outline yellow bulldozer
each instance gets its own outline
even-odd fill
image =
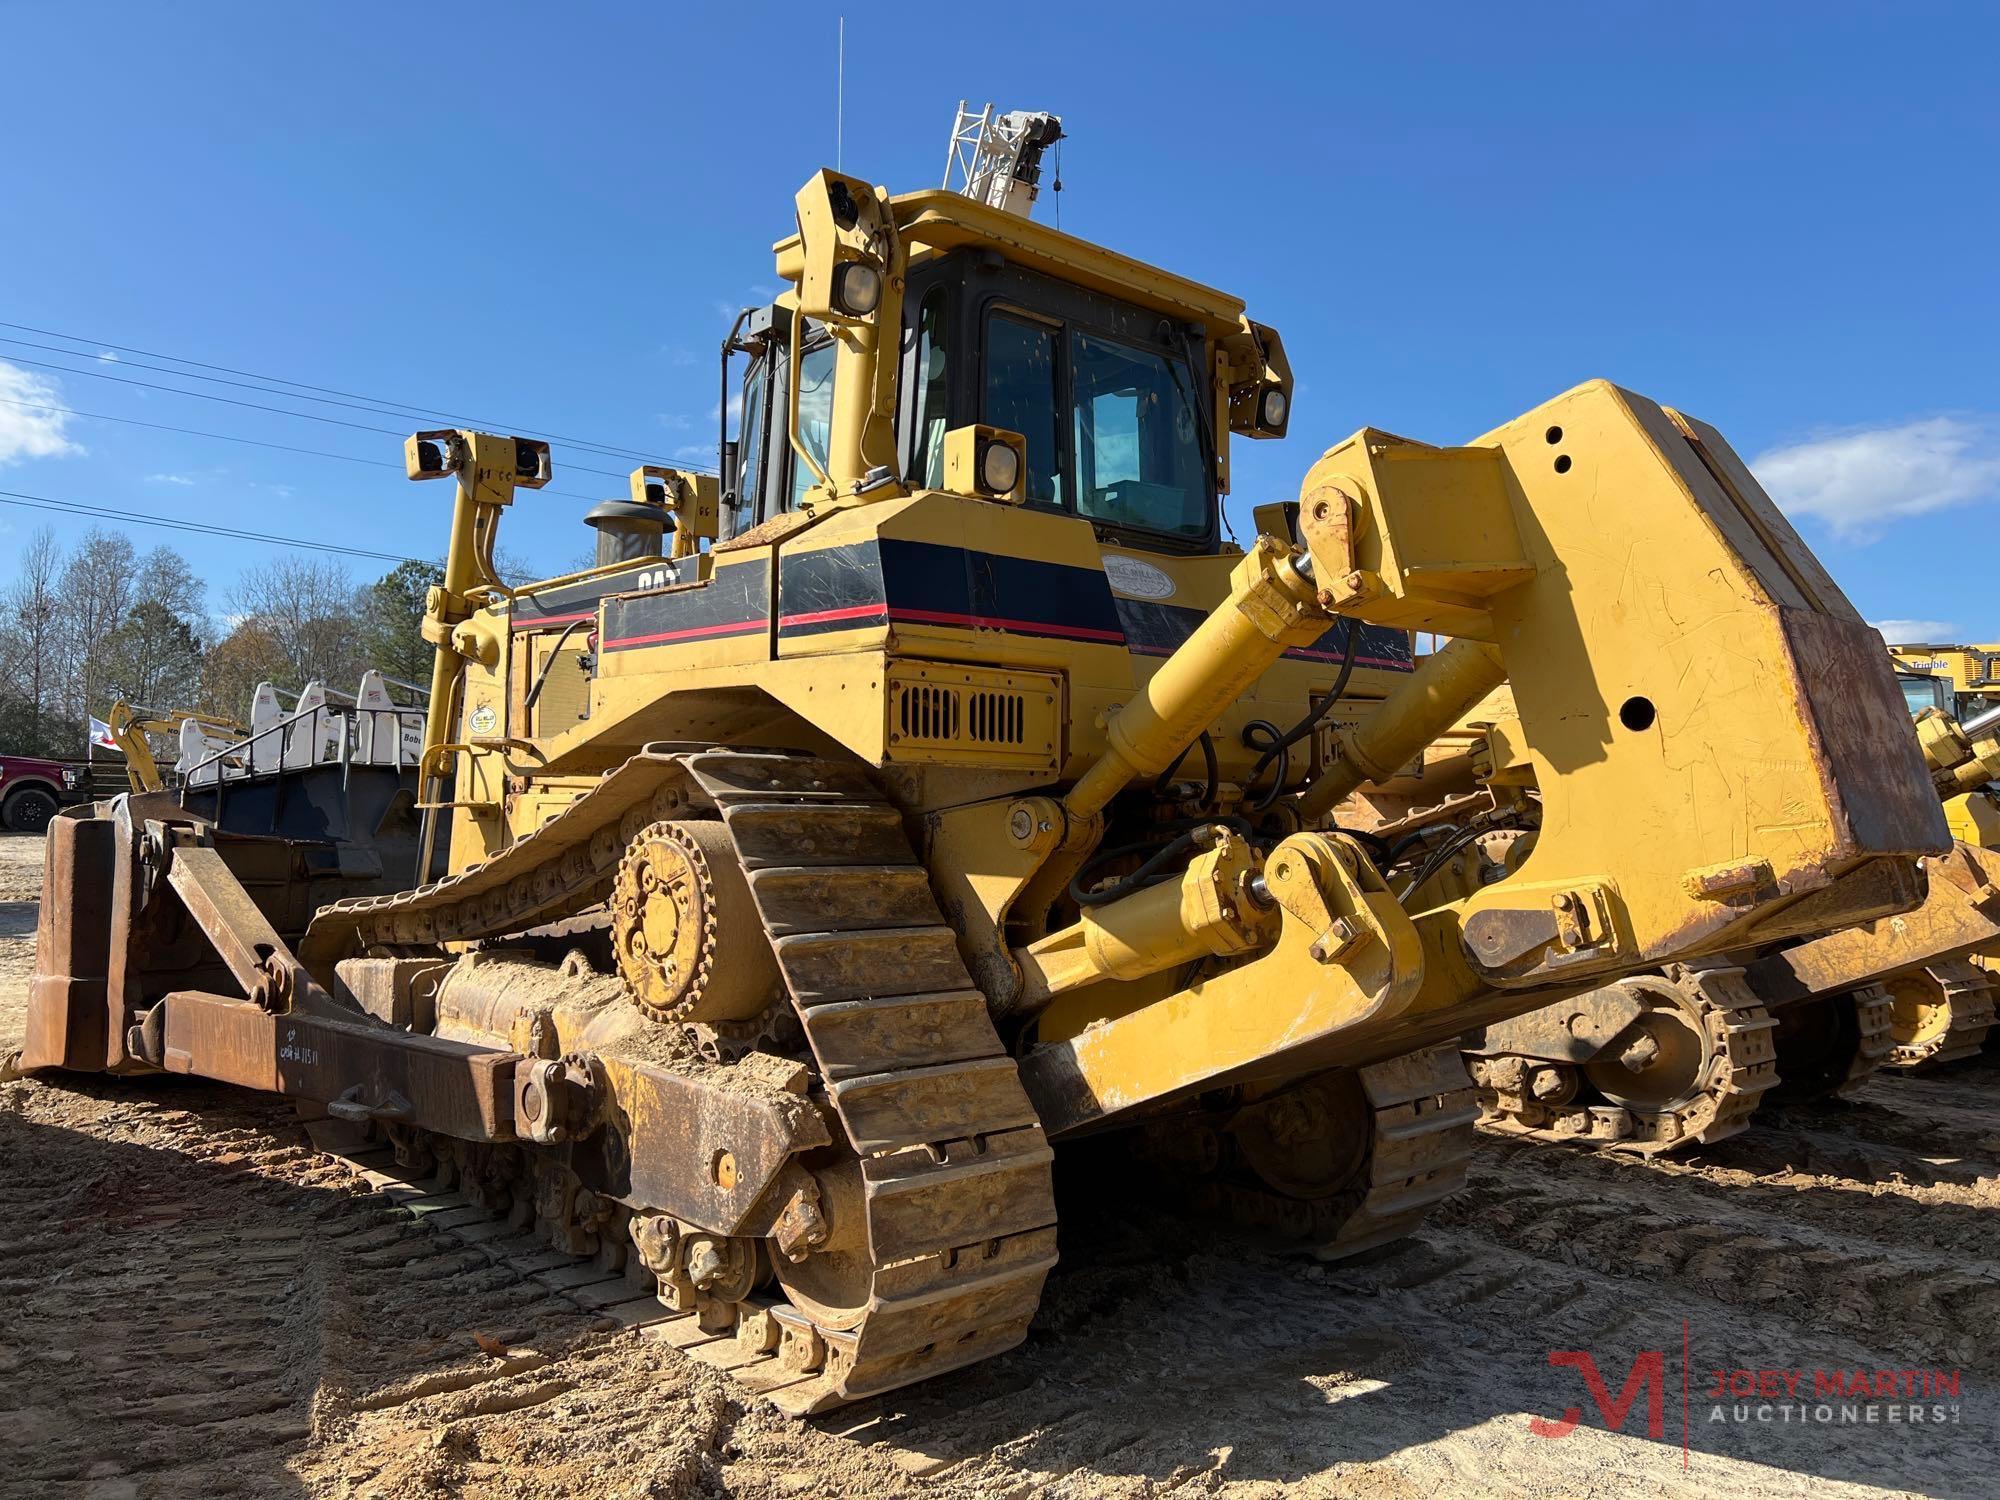
[[[1935,704],[1921,701],[1930,695],[1921,691],[1912,700],[1912,713],[1924,706],[1934,706],[1959,718],[1971,718],[2000,705],[2000,644],[1899,643],[1888,646],[1898,676],[1929,677],[1943,686],[1946,696]]]
[[[194,1074],[294,1097],[326,1139],[445,1184],[605,1268],[595,1305],[653,1326],[791,1412],[814,1412],[987,1358],[1022,1341],[1058,1249],[1051,1144],[1119,1131],[1164,1178],[1272,1233],[1340,1255],[1402,1236],[1463,1179],[1474,1112],[1458,1037],[1668,964],[1733,997],[1732,954],[1915,907],[1921,860],[1950,842],[1882,649],[1716,431],[1607,382],[1583,384],[1457,447],[1364,429],[1324,450],[1244,546],[1223,535],[1232,441],[1284,438],[1294,394],[1282,340],[1231,296],[1037,223],[1028,211],[1051,116],[991,116],[964,185],[894,195],[836,170],[813,174],[774,253],[784,292],[728,334],[720,477],[649,467],[596,511],[597,567],[511,588],[492,567],[502,517],[552,473],[545,444],[465,430],[413,436],[408,475],[455,487],[446,577],[427,607],[436,664],[419,760],[318,762],[94,806],[54,825],[26,1066]],[[1484,736],[1496,800],[1484,830],[1535,830],[1531,846],[1474,889],[1443,889],[1422,850],[1347,820],[1357,792],[1395,777],[1504,680],[1515,711]],[[1452,637],[1417,662],[1412,631]]]

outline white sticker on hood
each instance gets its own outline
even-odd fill
[[[1104,553],[1102,559],[1104,572],[1113,590],[1126,596],[1151,600],[1164,600],[1172,597],[1177,590],[1173,579],[1161,569],[1138,559],[1120,554]]]

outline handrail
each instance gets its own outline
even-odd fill
[[[242,740],[232,743],[190,767],[184,774],[184,780],[191,783],[199,772],[239,752],[248,756],[255,745],[274,734],[280,735],[280,757],[283,753],[283,731],[300,721],[326,714],[353,720],[362,715],[392,715],[400,722],[414,717],[421,724],[427,713],[426,709],[402,706],[371,708],[329,702],[296,711],[260,729],[255,729]],[[340,737],[341,751],[339,764],[352,764],[352,737],[344,733]],[[218,782],[224,778],[220,769],[216,773]]]

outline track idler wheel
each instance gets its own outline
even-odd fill
[[[1224,1214],[1242,1226],[1335,1260],[1414,1233],[1432,1205],[1463,1186],[1477,1113],[1469,1080],[1455,1048],[1436,1048],[1361,1069],[1317,1075],[1223,1112],[1150,1126],[1143,1154],[1204,1213]]]
[[[819,1193],[819,1210],[827,1224],[827,1239],[796,1261],[778,1252],[769,1256],[777,1279],[789,1300],[820,1328],[837,1331],[853,1330],[862,1324],[875,1289],[875,1265],[869,1251],[862,1170],[858,1158],[834,1148],[840,1158],[832,1165],[813,1170]]]
[[[1949,960],[1893,977],[1886,983],[1892,1004],[1890,1066],[1905,1071],[1925,1071],[1970,1056],[1982,1047],[1995,1022],[1995,990],[1991,977],[1967,960]]]
[[[1584,1062],[1576,1063],[1501,1055],[1474,1058],[1474,1075],[1481,1086],[1485,1125],[1502,1133],[1651,1154],[1719,1141],[1744,1129],[1765,1091],[1776,1084],[1774,1022],[1747,986],[1741,969],[1676,966],[1661,974],[1630,976],[1612,987],[1639,1005],[1639,1013]]]

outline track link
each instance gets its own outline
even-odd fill
[[[1233,1109],[1199,1120],[1169,1120],[1148,1128],[1140,1135],[1140,1155],[1155,1167],[1165,1190],[1200,1214],[1218,1216],[1290,1246],[1309,1248],[1322,1260],[1337,1260],[1415,1233],[1434,1206],[1463,1188],[1474,1147],[1478,1111],[1471,1083],[1455,1047],[1434,1048],[1359,1069],[1337,1083],[1357,1090],[1352,1102],[1365,1116],[1366,1141],[1356,1159],[1353,1179],[1321,1192],[1280,1186],[1261,1175],[1255,1159],[1230,1146]],[[1345,1138],[1359,1122],[1345,1110],[1319,1127],[1322,1139]],[[1320,1075],[1282,1092],[1309,1091],[1331,1082],[1334,1075]],[[1314,1145],[1301,1141],[1298,1150],[1301,1160],[1314,1154]]]
[[[858,766],[777,753],[650,751],[627,762],[584,797],[488,862],[407,893],[340,903],[319,914],[301,950],[321,963],[362,948],[410,951],[569,921],[607,894],[627,844],[654,822],[711,806],[721,817],[743,867],[831,1105],[859,1162],[866,1249],[866,1302],[819,1319],[781,1297],[686,1298],[677,1312],[654,1297],[652,1276],[612,1233],[601,1304],[620,1322],[642,1324],[796,1414],[820,1411],[982,1360],[1021,1343],[1057,1254],[1050,1148],[904,830],[902,819]],[[514,1203],[536,1199],[526,1181],[510,1193]],[[570,1228],[558,1212],[548,1225],[560,1239]]]
[[[1884,986],[1873,984],[1854,991],[1851,995],[1859,1038],[1853,1058],[1843,1079],[1833,1091],[1837,1097],[1852,1097],[1883,1067],[1890,1064],[1894,1045],[1893,1032],[1894,1010],[1892,998]]]
[[[839,1118],[861,1163],[873,1288],[859,1324],[843,1333],[822,1328],[828,1364],[816,1377],[771,1393],[780,1406],[802,1414],[934,1376],[1012,1348],[1023,1340],[1056,1254],[1051,1150],[910,844],[899,813],[855,766],[783,756],[719,753],[691,758],[689,770],[720,811],[744,866],[787,987]]]

